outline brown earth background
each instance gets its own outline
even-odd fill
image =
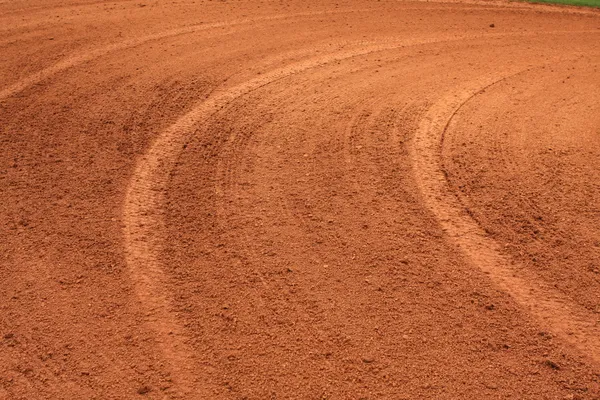
[[[491,1],[326,1],[0,0],[0,399],[600,399],[600,14],[597,10]]]

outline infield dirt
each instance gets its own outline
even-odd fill
[[[599,399],[600,391],[600,11],[505,2],[306,1],[140,1],[0,0],[0,399]]]

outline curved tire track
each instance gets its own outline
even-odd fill
[[[123,203],[123,215],[126,256],[138,296],[148,316],[148,322],[155,331],[167,362],[172,372],[179,377],[178,383],[181,394],[193,393],[197,373],[191,351],[186,343],[185,331],[171,309],[171,296],[168,290],[167,278],[158,261],[162,244],[161,232],[164,226],[162,206],[170,175],[178,156],[198,125],[237,99],[261,88],[284,78],[333,63],[382,51],[386,51],[408,47],[446,42],[510,36],[528,36],[514,33],[440,38],[410,39],[367,45],[363,42],[357,43],[360,48],[339,51],[301,61],[272,71],[229,89],[216,90],[210,98],[195,107],[158,136],[145,155],[138,161]],[[426,197],[437,196],[437,186],[427,183],[427,176],[437,177],[435,170],[427,170],[426,162],[434,156],[440,143],[429,137],[429,133],[436,128],[423,125],[421,134],[424,147],[433,145],[429,154],[425,151],[415,163],[425,172],[425,178],[420,182]],[[442,121],[434,115],[443,115],[446,109],[454,111],[461,100],[468,99],[472,92],[466,91],[467,95],[433,109],[432,119],[438,124]]]
[[[582,353],[596,362],[600,364],[600,319],[585,309],[575,305],[546,283],[542,283],[536,276],[514,267],[510,259],[502,253],[499,244],[489,237],[462,205],[449,186],[442,166],[441,153],[444,135],[457,112],[474,97],[493,85],[529,70],[525,69],[506,74],[485,77],[475,81],[438,101],[427,112],[415,134],[411,156],[414,168],[414,175],[424,201],[448,236],[472,264],[487,274],[498,287],[509,294],[544,326],[578,349]]]
[[[216,90],[210,98],[195,107],[158,136],[145,155],[138,162],[129,184],[123,206],[123,211],[126,257],[141,302],[148,316],[148,322],[155,331],[167,362],[172,372],[179,377],[180,391],[184,394],[193,392],[197,373],[191,351],[186,343],[185,330],[172,312],[167,279],[158,261],[161,251],[164,222],[162,207],[171,172],[182,149],[200,123],[241,97],[284,78],[333,63],[378,52],[423,45],[446,42],[529,35],[525,33],[498,33],[494,34],[394,40],[378,44],[360,42],[356,43],[357,48],[335,52],[311,58],[274,70],[232,88]],[[447,188],[438,160],[440,141],[438,129],[456,112],[457,108],[485,86],[498,81],[497,77],[488,82],[484,81],[459,95],[445,100],[432,108],[423,122],[415,140],[415,168],[420,186],[428,205],[444,223],[444,228],[457,237],[464,237],[459,246],[478,262],[483,262],[490,273],[506,277],[498,280],[509,282],[500,286],[511,293],[518,293],[519,303],[530,304],[534,297],[524,292],[532,288],[523,281],[520,285],[506,274],[497,273],[499,261],[495,259],[499,253],[480,233],[474,221],[465,219],[459,206],[451,202],[444,206],[451,194],[440,197]],[[551,300],[539,310],[534,309],[533,314],[551,319],[554,326],[557,321],[549,310],[558,309],[558,301]],[[591,336],[590,328],[581,328],[584,338],[576,342],[587,341],[597,346],[596,342]],[[560,314],[569,317],[568,321],[585,321],[585,317],[574,317],[574,311],[569,310]],[[555,31],[548,34],[560,34],[564,31]],[[544,289],[539,289],[541,293],[550,293]],[[599,354],[596,347],[594,358]]]
[[[147,321],[156,334],[171,373],[176,376],[180,394],[186,396],[195,391],[196,366],[186,341],[184,330],[172,311],[167,279],[158,261],[161,252],[162,240],[160,233],[164,226],[162,206],[170,175],[179,154],[193,132],[195,126],[238,98],[286,77],[335,62],[380,51],[390,50],[410,46],[442,42],[448,40],[436,39],[413,40],[392,43],[373,45],[353,50],[348,50],[309,59],[278,69],[232,88],[215,92],[212,97],[201,103],[159,135],[147,152],[138,162],[128,187],[123,206],[123,213],[126,260],[134,282],[136,291],[148,318]],[[449,40],[463,40],[466,38],[453,38]]]
[[[35,73],[28,77],[19,81],[0,91],[0,101],[17,94],[28,88],[41,82],[59,73],[69,69],[97,59],[110,53],[135,47],[146,43],[152,41],[219,28],[229,27],[260,22],[282,20],[289,18],[306,17],[330,14],[360,12],[367,12],[372,10],[353,10],[341,10],[278,15],[251,19],[247,19],[207,24],[201,24],[189,26],[125,41],[69,57],[53,65]]]
[[[26,78],[15,83],[0,91],[0,101],[16,95],[24,90],[45,80],[59,73],[69,69],[97,59],[110,53],[135,47],[146,43],[152,41],[219,28],[228,27],[266,21],[284,20],[289,18],[306,17],[330,14],[338,14],[375,11],[375,9],[348,9],[344,10],[322,11],[291,14],[284,14],[250,19],[234,20],[234,21],[192,25],[121,42],[69,57],[53,65],[35,73]],[[508,34],[491,34],[490,37],[495,37],[504,36]],[[520,35],[528,35],[524,33]]]

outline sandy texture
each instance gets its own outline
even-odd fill
[[[600,391],[600,13],[592,10],[498,2],[302,1],[130,1],[0,0],[0,365],[0,399],[454,399],[458,398],[599,399]]]

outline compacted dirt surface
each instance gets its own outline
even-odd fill
[[[600,399],[600,11],[502,2],[317,1],[181,0],[0,0],[0,399]]]

